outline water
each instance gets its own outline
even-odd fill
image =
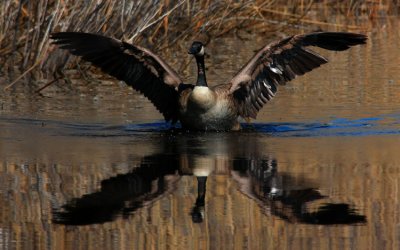
[[[224,133],[186,133],[165,123],[148,101],[128,88],[118,84],[75,81],[72,86],[61,82],[45,90],[42,96],[34,95],[28,87],[19,86],[10,92],[1,92],[0,141],[0,249],[24,248],[53,249],[155,249],[268,249],[272,248],[295,249],[325,248],[340,249],[400,249],[399,189],[400,177],[400,63],[399,20],[389,20],[384,27],[370,27],[368,44],[342,53],[320,52],[332,62],[281,88],[273,101],[267,104],[253,123],[240,132]],[[210,45],[208,63],[209,81],[216,83],[231,76],[266,39],[258,35],[250,40],[223,39]],[[185,74],[195,71],[192,64]]]

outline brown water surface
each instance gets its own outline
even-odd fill
[[[0,249],[271,249],[400,249],[400,49],[399,20],[390,20],[385,26],[370,30],[368,44],[345,52],[333,53],[320,50],[331,62],[281,88],[275,99],[264,107],[254,124],[237,133],[183,133],[178,130],[171,131],[148,101],[122,84],[74,81],[73,85],[59,83],[44,90],[43,96],[33,95],[29,87],[17,86],[10,92],[0,92]],[[207,61],[210,83],[227,81],[268,38],[253,35],[242,41],[237,38],[221,39],[209,44]],[[177,63],[176,55],[187,57],[184,51],[171,55],[170,62]],[[185,74],[196,72],[192,61]]]

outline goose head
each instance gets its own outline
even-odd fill
[[[204,56],[205,50],[204,44],[203,43],[198,41],[194,41],[188,51],[188,53],[193,55],[196,56]]]

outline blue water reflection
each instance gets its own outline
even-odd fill
[[[359,136],[382,135],[400,134],[400,114],[395,114],[377,117],[370,117],[357,119],[337,118],[327,122],[310,121],[308,122],[283,122],[261,123],[242,123],[243,131],[246,132],[252,132],[281,137],[308,137],[331,136]],[[131,124],[125,126],[103,127],[102,130],[110,132],[110,136],[115,135],[131,134],[147,132],[161,132],[171,130],[171,126],[169,123],[161,122],[153,122],[155,123]],[[181,130],[178,123],[174,128],[178,131]],[[96,135],[96,128],[92,128],[93,135]]]

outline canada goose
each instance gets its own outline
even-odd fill
[[[236,130],[240,129],[238,118],[255,119],[258,111],[270,100],[274,97],[277,91],[277,87],[328,62],[326,58],[305,47],[314,46],[335,51],[343,51],[355,45],[366,43],[367,36],[362,34],[339,32],[317,32],[306,34],[290,36],[279,41],[270,43],[259,50],[242,68],[231,80],[224,84],[209,87],[206,80],[204,61],[205,46],[200,42],[194,41],[188,52],[195,57],[198,69],[198,76],[196,85],[184,83],[178,75],[164,60],[148,49],[122,41],[94,34],[75,32],[61,32],[52,34],[53,43],[59,45],[61,49],[66,49],[74,55],[80,56],[114,77],[125,82],[148,98],[163,115],[166,121],[181,122],[182,127],[187,130],[222,131]]]

